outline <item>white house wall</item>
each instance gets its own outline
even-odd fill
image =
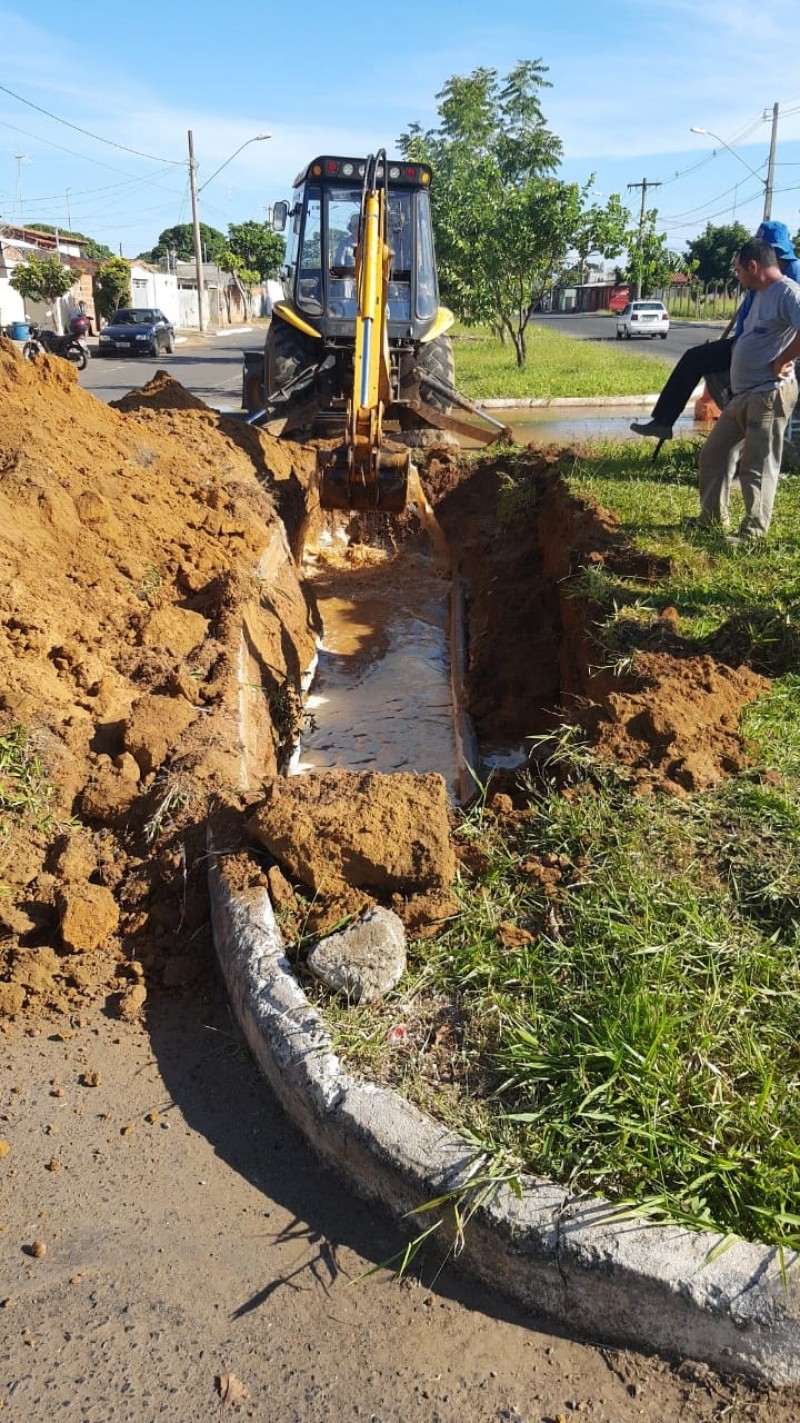
[[[9,278],[5,276],[0,276],[0,329],[13,322],[23,320],[25,315],[25,305],[21,296],[10,285]]]

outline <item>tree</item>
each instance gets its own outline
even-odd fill
[[[28,231],[36,231],[53,235],[58,232],[59,238],[67,241],[72,240],[83,244],[83,255],[89,260],[106,260],[113,256],[112,250],[105,245],[97,242],[81,233],[70,231],[47,224],[41,223],[27,224]]]
[[[561,140],[547,128],[541,106],[541,92],[550,87],[542,61],[523,60],[502,81],[494,69],[478,68],[467,76],[452,76],[437,96],[440,125],[425,132],[415,123],[399,139],[400,150],[408,160],[429,162],[434,170],[433,218],[442,295],[466,323],[486,322],[512,338],[519,366],[526,360],[526,329],[532,309],[577,239],[583,207],[580,188],[554,178],[562,155]]]
[[[25,261],[16,265],[9,279],[10,285],[26,300],[52,303],[56,328],[60,334],[62,330],[61,314],[58,299],[68,291],[81,274],[62,265],[56,255],[44,259],[33,255]]]
[[[116,257],[109,260],[100,266],[94,278],[95,304],[100,314],[109,319],[119,307],[129,305],[131,286],[130,266],[124,259]]]
[[[667,285],[672,269],[672,256],[666,245],[666,234],[655,231],[658,214],[656,208],[645,211],[639,224],[626,235],[626,244],[629,256],[629,264],[625,277],[642,297],[646,297],[654,290]]]
[[[229,249],[222,252],[219,261],[220,267],[232,275],[236,286],[242,296],[246,310],[249,316],[252,302],[252,288],[262,279],[259,271],[247,268],[241,258]],[[230,303],[226,293],[229,320],[231,315]]]
[[[716,226],[708,223],[703,234],[687,243],[687,253],[689,261],[694,264],[694,274],[701,283],[722,283],[728,286],[735,285],[735,280],[732,276],[732,264],[737,253],[750,236],[748,230],[740,223],[736,222],[728,225]]]
[[[622,206],[620,194],[612,194],[604,207],[594,202],[583,207],[572,244],[578,258],[580,274],[578,281],[583,282],[588,257],[594,252],[606,258],[616,258],[625,248],[627,227],[630,221],[630,211]],[[590,198],[593,181],[593,177],[583,190],[582,197],[586,199]]]
[[[151,251],[140,254],[141,259],[154,263],[173,255],[179,260],[190,261],[194,259],[194,231],[192,223],[185,223],[176,225],[161,232],[157,244]],[[201,222],[199,225],[203,260],[217,263],[221,252],[229,245],[223,233]]]
[[[256,272],[262,280],[279,277],[285,253],[285,244],[282,236],[272,231],[266,222],[262,223],[251,220],[240,224],[228,224],[228,248],[249,269]]]

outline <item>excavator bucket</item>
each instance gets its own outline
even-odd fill
[[[350,447],[345,443],[333,450],[317,450],[317,466],[321,507],[327,510],[381,511],[387,513],[401,513],[407,505],[410,465],[410,450],[382,448],[377,454],[373,469],[364,477],[352,462]]]

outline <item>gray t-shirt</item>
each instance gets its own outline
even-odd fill
[[[785,276],[755,294],[753,303],[745,319],[742,333],[734,343],[731,362],[731,388],[735,395],[752,390],[771,390],[779,383],[772,370],[772,362],[790,342],[800,327],[800,285]]]

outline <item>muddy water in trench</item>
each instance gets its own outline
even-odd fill
[[[450,617],[451,581],[449,563],[442,538],[419,489],[415,502],[423,518],[423,531],[398,553],[384,547],[348,543],[342,534],[329,536],[317,548],[307,551],[303,570],[312,583],[324,629],[316,672],[306,703],[308,723],[292,768],[295,773],[334,768],[357,770],[439,772],[454,800],[459,796],[463,776],[451,687]]]

